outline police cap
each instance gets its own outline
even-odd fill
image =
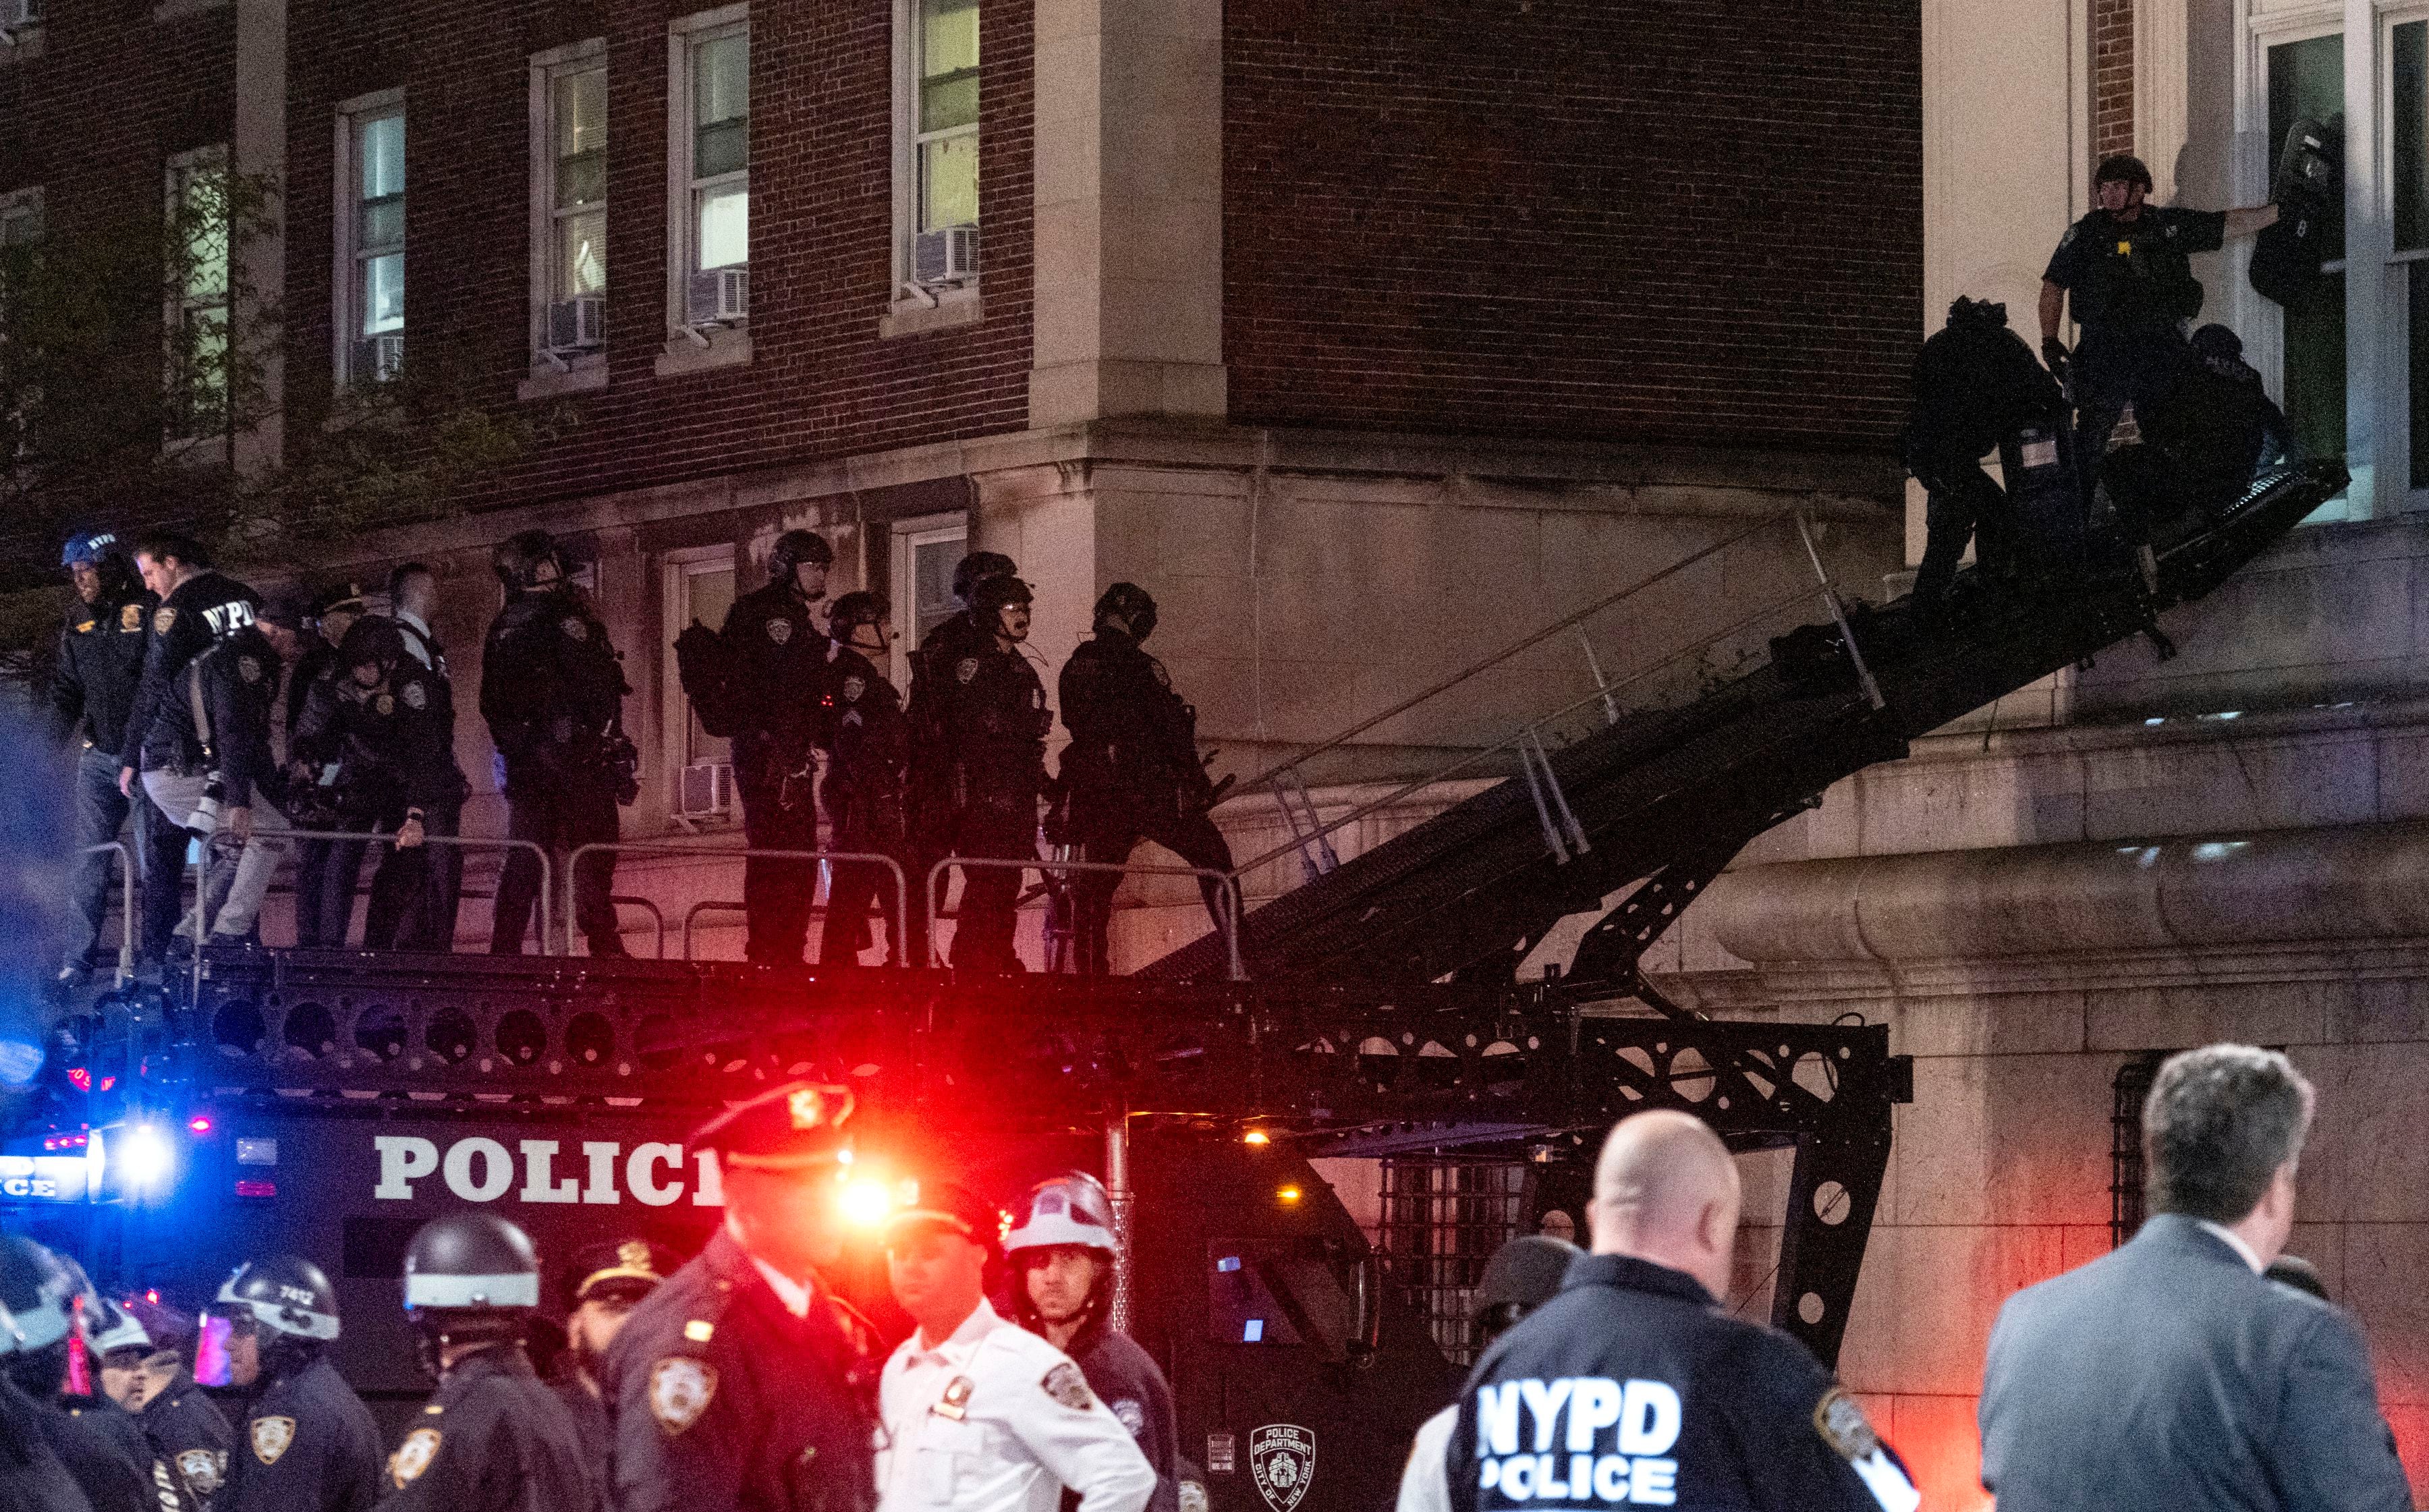
[[[1001,1236],[1002,1215],[997,1208],[956,1183],[917,1182],[914,1195],[886,1218],[882,1233],[884,1242],[891,1245],[906,1233],[925,1224],[949,1230],[992,1251]]]
[[[972,590],[979,582],[988,577],[1017,573],[1016,564],[1008,556],[995,551],[975,551],[966,555],[956,566],[951,585],[953,596],[966,603],[970,602]]]
[[[845,1127],[855,1105],[850,1088],[801,1081],[784,1086],[727,1109],[694,1130],[687,1142],[690,1150],[715,1150],[723,1168],[768,1171],[795,1171],[850,1161],[851,1138]]]
[[[678,1256],[664,1246],[637,1237],[588,1245],[578,1251],[560,1276],[560,1295],[568,1312],[593,1299],[617,1296],[635,1300],[653,1290],[681,1264]]]
[[[314,613],[310,602],[301,591],[292,587],[283,587],[268,592],[256,611],[256,618],[263,622],[300,632]]]
[[[322,616],[340,614],[362,615],[367,607],[360,583],[351,582],[325,591],[320,598],[315,609],[316,615]]]

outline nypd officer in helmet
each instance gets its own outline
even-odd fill
[[[834,552],[826,540],[810,530],[785,531],[773,544],[768,583],[735,600],[720,635],[734,659],[737,718],[733,749],[748,846],[759,849],[813,850],[819,843],[814,790],[827,639],[811,612],[824,596]],[[805,861],[746,857],[743,890],[747,927],[746,957],[756,964],[801,965],[817,880],[817,863]]]
[[[384,1481],[381,1436],[369,1411],[324,1355],[340,1331],[334,1290],[319,1267],[296,1256],[276,1256],[242,1264],[219,1290],[214,1309],[230,1317],[230,1384],[246,1393],[225,1482],[213,1503],[213,1512],[287,1512],[301,1506],[329,1512],[366,1512],[377,1503]]]
[[[523,1345],[524,1331],[539,1302],[539,1265],[531,1241],[519,1227],[492,1213],[451,1213],[422,1225],[408,1245],[404,1261],[404,1306],[416,1329],[424,1370],[438,1376],[438,1388],[388,1461],[388,1508],[452,1512],[588,1512],[596,1503],[572,1422],[563,1402],[535,1373]]]
[[[1590,1212],[1594,1252],[1569,1266],[1561,1292],[1488,1348],[1467,1381],[1447,1449],[1447,1485],[1455,1512],[1556,1502],[1585,1508],[1644,1504],[1791,1512],[1913,1512],[1921,1498],[1852,1400],[1798,1341],[1724,1310],[1741,1201],[1736,1166],[1717,1135],[1690,1115],[1669,1109],[1637,1113],[1616,1125],[1598,1159]]]

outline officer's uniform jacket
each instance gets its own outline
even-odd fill
[[[782,577],[735,600],[720,631],[735,669],[734,683],[741,723],[736,735],[736,759],[776,762],[796,767],[808,760],[814,743],[820,738],[820,698],[828,657],[828,638],[813,620],[810,603]]]
[[[377,1502],[385,1480],[385,1455],[379,1431],[368,1409],[323,1356],[295,1372],[278,1378],[247,1405],[230,1457],[227,1482],[211,1512],[368,1512]]]
[[[605,1499],[612,1473],[614,1452],[613,1422],[608,1406],[569,1364],[561,1364],[559,1370],[549,1377],[546,1383],[563,1405],[573,1424],[586,1471],[602,1501]]]
[[[721,1229],[699,1255],[636,1306],[601,1365],[601,1387],[613,1405],[616,1442],[609,1506],[616,1512],[869,1512],[875,1502],[869,1450],[874,1422],[866,1396],[867,1334],[845,1307],[821,1292],[808,1296],[805,1315],[795,1315],[731,1236]]]
[[[1078,1365],[1046,1340],[1000,1318],[983,1298],[970,1317],[934,1349],[924,1348],[917,1332],[895,1350],[880,1382],[884,1433],[880,1457],[881,1512],[911,1512],[950,1507],[956,1512],[1054,1512],[1065,1486],[1078,1493],[1080,1512],[1141,1512],[1155,1491],[1157,1475],[1126,1425],[1093,1393]]]
[[[220,773],[225,805],[249,807],[258,796],[284,809],[285,776],[272,749],[272,719],[282,666],[268,639],[250,625],[207,649],[177,679],[181,706],[171,711],[179,754],[174,764],[189,771],[202,766]],[[194,711],[198,704],[207,724],[207,743],[194,725]]]
[[[909,726],[911,821],[922,843],[940,854],[949,847],[961,798],[956,779],[957,760],[950,746],[948,724],[948,690],[954,686],[953,670],[962,659],[992,647],[992,637],[983,633],[966,610],[933,630],[911,660],[912,674],[904,715]]]
[[[143,672],[127,727],[128,749],[122,752],[132,765],[139,750],[145,769],[176,769],[187,753],[179,730],[190,726],[190,715],[184,711],[187,691],[176,680],[190,663],[216,641],[254,622],[258,600],[251,589],[220,573],[207,570],[187,581],[152,611]]]
[[[956,764],[961,797],[969,820],[999,828],[1008,819],[1024,831],[1034,830],[1034,799],[1044,784],[1044,739],[1052,718],[1037,671],[1018,649],[1000,650],[991,643],[984,648],[967,648],[947,671],[948,682],[944,695],[949,748]]]
[[[822,788],[823,800],[839,843],[850,848],[892,846],[904,836],[909,726],[892,684],[861,652],[838,646],[826,673],[826,714],[830,722],[832,760]]]
[[[227,1419],[183,1368],[143,1405],[134,1418],[154,1450],[156,1481],[165,1481],[191,1512],[207,1512],[226,1476],[232,1437]]]
[[[436,811],[461,803],[467,785],[454,756],[452,691],[444,679],[406,660],[369,689],[342,671],[309,702],[299,743],[325,752],[339,765],[335,784],[345,815],[394,822],[407,806]]]
[[[1073,737],[1062,759],[1061,772],[1077,803],[1103,804],[1125,801],[1176,809],[1183,784],[1200,771],[1194,735],[1194,715],[1173,688],[1164,665],[1130,637],[1109,629],[1078,645],[1060,675],[1058,688],[1062,718]]]
[[[483,1350],[460,1359],[446,1372],[438,1390],[414,1420],[388,1462],[388,1512],[591,1512],[596,1494],[572,1420],[555,1392],[536,1375],[520,1344],[510,1343]]]
[[[1663,1504],[1703,1512],[1763,1509],[1767,1512],[1912,1512],[1920,1499],[1852,1400],[1801,1344],[1778,1331],[1730,1316],[1689,1275],[1630,1257],[1584,1256],[1571,1262],[1561,1292],[1491,1344],[1468,1378],[1448,1448],[1447,1483],[1454,1512],[1562,1503],[1574,1509]]]
[[[63,740],[78,736],[104,754],[118,755],[125,748],[128,720],[141,679],[155,598],[139,589],[131,595],[105,595],[91,605],[77,600],[67,608],[60,633],[50,693],[57,735]]]
[[[505,757],[510,798],[519,785],[570,777],[610,781],[606,738],[628,690],[606,630],[578,590],[562,585],[550,591],[519,593],[491,623],[484,645],[480,708],[498,750]]]
[[[52,1447],[43,1408],[0,1372],[0,1512],[93,1512],[91,1503]]]
[[[107,1397],[60,1396],[46,1408],[52,1447],[81,1487],[95,1512],[175,1512],[175,1505],[158,1498],[152,1482],[150,1448],[129,1416]]]
[[[1156,1475],[1156,1487],[1148,1512],[1178,1512],[1178,1438],[1174,1403],[1168,1383],[1148,1354],[1125,1334],[1105,1326],[1096,1319],[1072,1342],[1071,1357],[1081,1368],[1088,1386],[1131,1433]]]

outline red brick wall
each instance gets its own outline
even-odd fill
[[[1667,0],[1231,0],[1225,40],[1226,352],[1237,420],[1825,448],[1882,448],[1902,419],[1922,288],[1920,17],[1916,0],[1748,0],[1688,6]]]
[[[2092,125],[2093,163],[2109,155],[2134,152],[2134,0],[2089,0],[2092,82]]]
[[[610,72],[610,387],[569,401],[579,425],[468,502],[475,507],[656,484],[748,468],[1023,428],[1030,361],[1031,0],[987,0],[983,11],[982,200],[984,321],[949,331],[882,341],[877,327],[891,297],[891,0],[765,0],[752,15],[752,361],[748,367],[661,379],[652,370],[665,339],[667,23],[700,7],[665,0],[615,0],[595,8],[548,0],[297,0],[290,39],[290,390],[306,414],[326,407],[330,369],[331,182],[335,107],[343,98],[403,84],[407,107],[407,352],[425,362],[436,348],[484,401],[507,408],[528,370],[528,56],[604,33]]]

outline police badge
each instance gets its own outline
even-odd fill
[[[223,1481],[224,1470],[223,1454],[206,1448],[184,1450],[176,1454],[174,1461],[177,1470],[190,1490],[199,1498],[207,1499],[217,1491]]]
[[[433,1461],[442,1442],[442,1435],[437,1428],[421,1427],[408,1434],[390,1459],[389,1466],[393,1484],[401,1490],[425,1471]]]
[[[241,681],[248,685],[259,682],[263,675],[263,668],[259,660],[252,656],[243,656],[239,659],[238,668]]]
[[[407,682],[403,687],[400,696],[407,707],[418,712],[423,710],[427,703],[427,693],[422,683],[418,681]]]
[[[648,1384],[647,1399],[652,1413],[667,1435],[678,1435],[695,1423],[712,1402],[719,1378],[715,1368],[691,1356],[678,1356],[662,1358],[653,1367]]]
[[[979,668],[979,661],[975,658],[965,658],[956,665],[955,673],[958,682],[964,684],[969,683],[974,678]]]
[[[254,1419],[250,1424],[251,1446],[258,1461],[266,1467],[274,1465],[293,1442],[295,1424],[293,1418],[278,1416]]]
[[[1250,1438],[1248,1456],[1252,1480],[1272,1512],[1294,1512],[1313,1484],[1315,1451],[1314,1435],[1297,1424],[1271,1424],[1256,1429]]]
[[[157,609],[152,618],[153,634],[165,635],[174,622],[177,611],[172,607],[164,605]]]
[[[137,603],[127,603],[121,608],[120,628],[122,632],[132,633],[140,631],[142,627],[141,606]]]
[[[866,681],[858,676],[847,676],[842,684],[842,691],[846,702],[857,702],[866,689]]]
[[[792,622],[787,618],[777,616],[766,621],[766,632],[771,642],[780,647],[787,644],[793,632]]]
[[[383,717],[392,715],[394,709],[394,698],[389,694],[382,693],[375,698],[374,705],[376,713]]]

